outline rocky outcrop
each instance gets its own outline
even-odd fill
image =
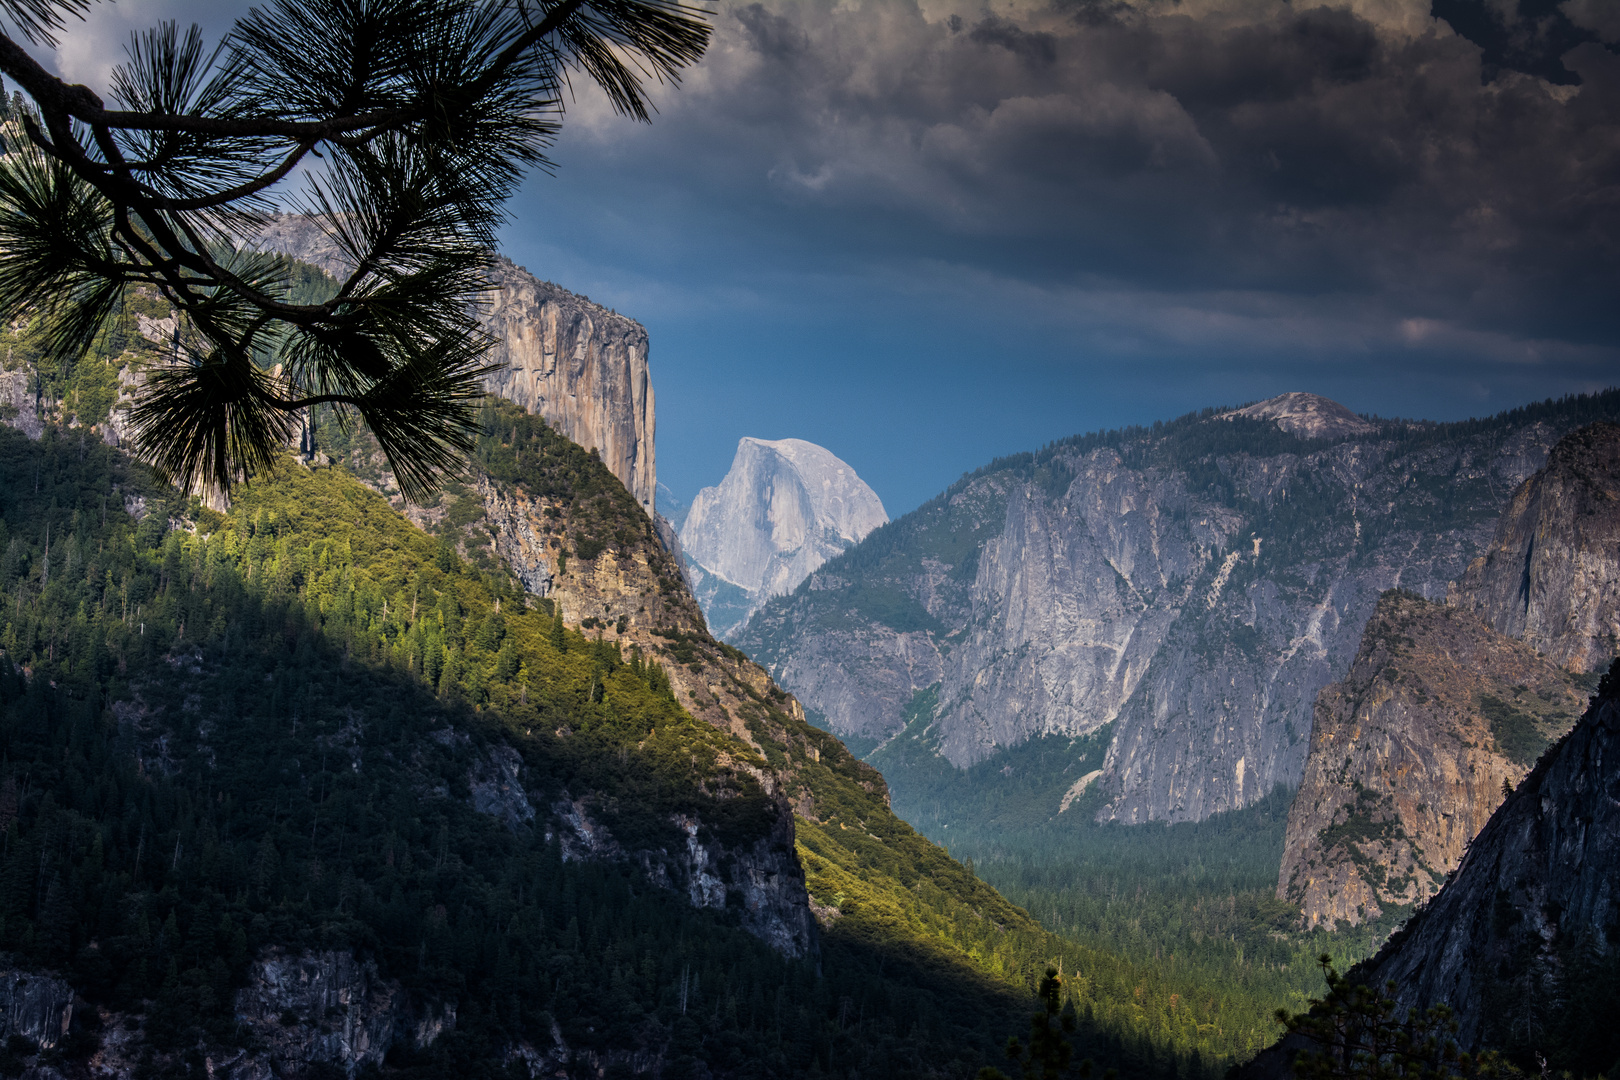
[[[1246,805],[1303,775],[1316,694],[1348,671],[1380,594],[1397,586],[1437,601],[1489,543],[1503,496],[1541,467],[1554,442],[1596,411],[1620,414],[1620,393],[1463,424],[1370,423],[1315,401],[1277,400],[1242,415],[1211,413],[1148,429],[1087,436],[995,463],[821,567],[792,594],[766,604],[735,639],[834,732],[872,745],[899,732],[918,693],[939,685],[929,736],[949,763],[963,767],[1042,734],[1081,735],[1115,724],[1103,775],[1092,786],[1107,797],[1096,812],[1106,821],[1193,820]],[[1321,433],[1307,441],[1285,430],[1290,424]],[[904,775],[888,779],[903,793]]]
[[[1219,418],[1244,418],[1273,421],[1280,430],[1308,439],[1332,439],[1372,435],[1376,430],[1376,425],[1352,412],[1341,404],[1315,394],[1300,392],[1292,392],[1223,414]]]
[[[740,440],[730,471],[718,486],[704,488],[695,498],[681,528],[681,542],[694,573],[694,589],[716,633],[723,637],[738,629],[767,598],[789,592],[828,559],[850,547],[888,520],[880,500],[847,464],[820,446],[798,439],[770,441],[747,437]]]
[[[467,779],[472,806],[477,811],[500,819],[515,833],[535,822],[536,813],[523,781],[524,768],[521,757],[511,746],[501,743],[490,746],[469,771]]]
[[[684,863],[689,898],[694,906],[722,910],[731,904],[741,910],[742,926],[786,956],[801,957],[816,951],[816,924],[809,907],[804,871],[795,855],[793,819],[790,813],[777,816],[770,836],[758,840],[745,850],[730,851],[701,839],[699,821],[685,818],[678,823],[688,839]]]
[[[496,368],[484,379],[486,388],[539,416],[582,447],[593,448],[650,515],[654,509],[656,486],[654,398],[648,365],[648,338],[644,327],[630,319],[532,275],[503,257],[492,256],[489,272],[492,290],[479,314],[481,326],[493,340],[487,361]],[[313,217],[278,214],[250,242],[252,246],[289,255],[339,277],[348,274],[351,265]]]
[[[771,833],[744,847],[727,847],[718,842],[697,818],[680,814],[671,820],[685,840],[683,848],[625,851],[610,831],[593,814],[589,799],[562,799],[552,806],[554,829],[546,838],[557,838],[565,859],[604,859],[637,863],[654,884],[683,893],[694,908],[737,911],[742,927],[787,957],[803,957],[818,952],[818,935],[810,907],[803,869],[794,853],[794,830],[791,810],[776,816]]]
[[[39,403],[35,386],[36,379],[31,368],[21,370],[0,372],[0,422],[14,428],[36,441],[43,435],[44,420],[40,413]]]
[[[255,1057],[264,1058],[264,1076],[280,1075],[318,1063],[334,1063],[350,1074],[367,1065],[378,1066],[396,1042],[423,1049],[456,1026],[456,1005],[414,1001],[395,980],[380,979],[374,962],[358,960],[349,950],[294,953],[274,948],[251,965],[247,985],[236,993],[235,1018],[253,1037],[245,1042],[264,1047]],[[246,1075],[239,1064],[230,1075]]]
[[[26,1039],[42,1049],[52,1049],[70,1031],[74,1012],[74,992],[67,983],[52,976],[21,970],[6,964],[0,967],[0,1043],[16,1035]]]
[[[206,1072],[239,1080],[271,1080],[275,1077],[307,1075],[312,1068],[329,1067],[351,1076],[365,1067],[379,1067],[391,1048],[402,1045],[423,1049],[456,1027],[456,1004],[430,1002],[407,993],[397,980],[381,978],[374,962],[357,958],[350,950],[302,951],[270,948],[248,967],[245,985],[235,992],[234,1007],[237,1032],[231,1046],[204,1046]],[[75,992],[65,981],[43,974],[8,968],[0,971],[0,1042],[17,1037],[31,1045],[29,1052],[55,1049],[71,1032],[94,1048],[85,1074],[123,1080],[150,1074],[154,1065],[172,1062],[171,1051],[154,1049],[147,1041],[143,1016],[83,1009],[89,1025],[75,1024]],[[50,1077],[62,1075],[42,1065],[24,1075]]]
[[[648,522],[642,541],[625,548],[604,549],[590,559],[568,558],[561,553],[579,550],[576,508],[570,500],[532,495],[526,490],[479,477],[475,481],[498,554],[531,594],[548,598],[563,611],[566,621],[628,644],[643,640],[652,627],[692,630],[703,626],[702,614],[683,586],[679,564],[657,539]]]
[[[1422,903],[1437,892],[1510,787],[1518,784],[1544,749],[1570,729],[1585,706],[1586,696],[1573,678],[1523,644],[1494,632],[1475,616],[1407,593],[1391,592],[1381,598],[1349,673],[1319,694],[1304,777],[1290,809],[1277,896],[1301,905],[1306,928],[1376,918],[1387,910]]]
[[[277,214],[271,216],[257,233],[247,241],[247,246],[263,251],[281,253],[314,266],[335,279],[341,280],[353,271],[354,262],[321,226],[316,218],[302,214]]]
[[[600,860],[635,863],[653,884],[684,894],[693,907],[738,912],[741,926],[787,957],[802,957],[817,953],[818,939],[809,904],[804,872],[795,855],[792,810],[781,798],[769,834],[744,845],[725,846],[698,817],[677,814],[670,820],[684,841],[680,847],[626,850],[597,814],[593,795],[574,797],[565,793],[551,804],[544,838],[557,842],[564,860]],[[469,777],[473,808],[503,819],[513,829],[528,825],[536,817],[524,792],[523,768],[515,753],[502,746],[491,755],[490,762]],[[779,796],[773,775],[759,774],[770,795]],[[499,777],[499,788],[491,783],[491,771]]]
[[[1620,425],[1599,422],[1570,434],[1554,447],[1545,465],[1515,491],[1485,554],[1473,562],[1451,593],[1451,603],[1477,612],[1500,633],[1524,640],[1556,663],[1582,673],[1604,669],[1620,648]]]
[[[1508,1045],[1521,1038],[1513,1029],[1529,1012],[1563,1007],[1547,991],[1562,982],[1565,995],[1580,996],[1566,964],[1575,947],[1613,958],[1620,914],[1620,670],[1612,670],[1582,720],[1539,763],[1485,824],[1447,886],[1370,960],[1350,972],[1351,981],[1380,987],[1393,980],[1400,1016],[1410,1007],[1445,1001],[1455,1012],[1461,1046]]]

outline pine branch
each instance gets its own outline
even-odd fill
[[[192,336],[185,358],[153,374],[134,411],[137,446],[156,469],[188,487],[229,487],[238,477],[272,466],[297,413],[323,403],[347,408],[371,426],[409,497],[424,497],[469,449],[486,345],[473,316],[488,291],[487,254],[505,201],[559,131],[570,72],[597,82],[618,111],[645,121],[652,113],[649,85],[669,81],[701,56],[709,38],[703,10],[675,0],[420,0],[279,0],[252,12],[211,52],[197,31],[166,24],[133,39],[112,80],[113,109],[89,89],[56,79],[10,38],[0,34],[0,64],[38,108],[22,119],[32,145],[0,163],[0,315],[43,306],[56,344],[67,350],[88,343],[131,285],[154,285],[184,316]],[[323,302],[294,304],[278,262],[237,252],[278,205],[274,194],[315,154],[323,160],[307,186],[307,205],[355,268]],[[0,8],[33,41],[87,9],[89,0],[0,0]]]

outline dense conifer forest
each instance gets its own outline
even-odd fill
[[[1039,740],[978,766],[1030,775],[973,811],[974,830],[941,830],[942,809],[968,797],[973,777],[902,759],[899,739],[876,762],[911,771],[911,793],[890,812],[869,771],[835,740],[759,698],[751,746],[690,717],[675,701],[662,665],[736,653],[705,635],[679,635],[657,659],[563,626],[547,602],[525,594],[480,534],[472,487],[458,488],[434,534],[421,531],[343,469],[286,463],[278,476],[241,488],[225,515],[159,487],[89,426],[108,421],[96,389],[160,350],[138,326],[167,312],[136,296],[84,360],[43,367],[27,325],[6,333],[12,369],[29,377],[49,421],[39,441],[0,428],[0,946],[20,968],[60,972],[90,1003],[139,1025],[157,1073],[195,1073],[201,1047],[241,1039],[231,1003],[263,949],[354,950],[422,1001],[457,1004],[455,1029],[423,1051],[395,1050],[384,1071],[425,1077],[456,1061],[498,1076],[499,1048],[555,1031],[583,1051],[657,1050],[666,1075],[971,1076],[1024,1028],[1044,968],[1062,971],[1079,1056],[1133,1078],[1213,1076],[1276,1038],[1276,1007],[1299,1009],[1321,984],[1314,957],[1325,950],[1343,965],[1370,951],[1387,926],[1341,935],[1296,933],[1291,911],[1271,897],[1288,794],[1194,826],[1089,827],[1084,798],[1042,832],[1009,829],[1057,797],[1041,755],[1092,752]],[[754,777],[756,769],[790,770],[814,791],[814,815],[796,818],[798,853],[824,924],[816,956],[787,960],[741,929],[736,912],[702,912],[648,882],[633,862],[568,860],[546,821],[546,800],[589,793],[595,813],[627,851],[678,848],[674,815],[694,817],[721,844],[765,836],[777,810]],[[475,459],[483,476],[580,509],[574,558],[651,541],[633,501],[595,457],[507,403],[489,402]],[[496,767],[504,746],[518,754],[538,812],[533,820],[478,804],[470,786]],[[96,1010],[79,1010],[73,1035],[46,1056],[68,1061],[97,1043]],[[321,422],[322,443],[347,459],[359,437]]]
[[[50,427],[38,442],[0,430],[0,820],[0,945],[23,967],[58,971],[96,1006],[137,1017],[160,1062],[233,1037],[232,996],[262,948],[355,949],[424,1000],[459,1002],[456,1030],[420,1054],[400,1053],[390,1067],[429,1074],[448,1061],[494,1061],[494,1048],[557,1023],[571,1046],[595,1049],[663,1045],[673,1075],[701,1060],[722,1076],[859,1071],[861,1075],[971,1075],[1022,1022],[1041,970],[1055,961],[1070,977],[1083,1052],[1143,1076],[1210,1072],[1269,1038],[1270,1030],[1233,1032],[1227,1001],[1200,1000],[1170,973],[1053,936],[896,818],[853,779],[854,761],[831,740],[814,778],[819,818],[798,820],[799,848],[813,896],[841,913],[821,937],[819,961],[785,961],[721,914],[697,912],[622,864],[565,861],[548,835],[472,809],[467,785],[497,745],[516,747],[534,787],[554,793],[596,791],[601,816],[626,848],[676,844],[671,814],[693,814],[720,840],[760,836],[771,809],[746,767],[768,763],[677,707],[659,665],[566,628],[500,569],[479,569],[339,470],[287,465],[279,478],[240,489],[228,515],[176,499],[83,428]],[[53,1054],[69,1056],[94,1044],[94,1012],[81,1011],[80,1029]],[[554,435],[550,447],[576,470],[602,467]],[[514,439],[507,415],[485,440]]]

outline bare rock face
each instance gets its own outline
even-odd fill
[[[480,314],[481,325],[494,341],[487,360],[497,368],[484,378],[486,389],[546,419],[557,430],[583,447],[597,449],[604,462],[650,515],[654,507],[656,486],[654,398],[648,366],[648,338],[644,326],[532,275],[501,256],[492,257],[489,272],[493,289]],[[251,241],[252,247],[286,254],[341,278],[351,265],[313,217],[279,214]]]
[[[1450,602],[1478,613],[1500,633],[1524,640],[1553,661],[1580,673],[1603,670],[1620,649],[1620,425],[1599,422],[1568,435],[1554,447],[1545,465],[1515,491],[1485,555],[1472,563],[1452,592]]]
[[[718,910],[737,909],[742,927],[785,956],[800,958],[817,953],[820,939],[811,909],[803,869],[794,852],[794,827],[791,809],[776,818],[771,834],[743,847],[726,847],[707,834],[700,820],[680,814],[672,821],[686,838],[683,848],[625,852],[608,829],[595,819],[587,800],[563,800],[552,806],[557,837],[565,859],[602,859],[637,863],[652,883],[685,894],[693,908]]]
[[[652,627],[690,630],[704,626],[701,612],[683,588],[680,563],[660,544],[650,519],[639,542],[624,548],[603,550],[590,559],[568,558],[561,553],[579,548],[574,519],[576,508],[566,500],[531,494],[523,489],[479,477],[475,484],[484,501],[484,514],[499,554],[530,593],[552,599],[569,623],[600,632],[627,645],[646,636]]]
[[[1455,1012],[1460,1046],[1511,1045],[1523,1036],[1513,1028],[1525,1019],[1547,1023],[1549,1010],[1564,1007],[1546,992],[1571,975],[1568,948],[1577,943],[1599,956],[1613,956],[1620,927],[1615,918],[1620,879],[1620,671],[1612,670],[1582,720],[1539,763],[1489,820],[1469,848],[1451,882],[1371,959],[1350,972],[1352,982],[1380,986],[1393,979],[1401,1016],[1410,1007],[1447,1002]],[[1579,990],[1564,982],[1565,994]]]
[[[318,1062],[335,1064],[351,1075],[365,1065],[379,1065],[392,1045],[403,1042],[419,1049],[455,1028],[456,1008],[453,1003],[437,1005],[412,1000],[396,981],[380,979],[374,963],[358,960],[349,950],[295,953],[273,948],[251,966],[248,985],[236,993],[235,1018],[256,1037],[251,1041],[263,1045],[264,1075],[277,1075]],[[231,1075],[241,1075],[240,1064]]]
[[[245,1080],[271,1080],[275,1077],[305,1075],[313,1067],[334,1067],[350,1077],[363,1068],[380,1066],[391,1046],[427,1047],[456,1026],[455,1003],[431,1003],[407,993],[396,980],[381,978],[374,963],[345,950],[293,952],[274,947],[264,952],[249,968],[246,985],[236,992],[233,1011],[242,1034],[235,1049],[208,1048],[207,1072]],[[74,991],[67,983],[46,974],[7,968],[0,970],[0,1038],[23,1037],[45,1052],[58,1046],[74,1026]],[[99,1017],[90,1009],[97,1047],[85,1074],[124,1080],[150,1074],[152,1049],[145,1036],[143,1017],[103,1012]],[[25,1074],[44,1078],[62,1076],[52,1065],[39,1064]]]
[[[1523,644],[1494,632],[1474,615],[1393,590],[1380,599],[1349,672],[1318,695],[1304,777],[1290,810],[1277,896],[1301,905],[1306,928],[1376,918],[1389,908],[1423,903],[1437,892],[1510,787],[1521,781],[1544,749],[1570,729],[1585,706],[1585,696],[1572,677]]]
[[[1195,820],[1252,804],[1278,785],[1297,786],[1304,771],[1317,693],[1349,671],[1381,593],[1399,587],[1436,601],[1489,544],[1504,497],[1544,463],[1552,446],[1578,423],[1574,407],[1516,411],[1473,426],[1368,422],[1324,400],[1284,396],[1242,415],[1191,416],[1164,426],[1081,437],[991,464],[821,567],[796,592],[767,602],[731,640],[761,662],[832,732],[872,747],[904,729],[909,708],[936,687],[937,704],[926,720],[928,737],[945,761],[962,768],[1041,735],[1085,736],[1112,723],[1112,744],[1092,791],[1106,795],[1095,814],[1122,823]],[[1620,395],[1604,395],[1602,408],[1620,412]]]
[[[598,450],[604,464],[616,475],[649,515],[653,514],[656,486],[654,397],[648,366],[648,335],[640,324],[529,274],[502,257],[493,259],[490,278],[496,287],[480,321],[496,342],[488,357],[497,368],[485,378],[486,389],[540,416],[575,443]]]
[[[777,775],[761,771],[755,775],[778,807],[770,834],[743,845],[726,846],[713,836],[698,818],[678,815],[671,821],[685,838],[682,847],[626,850],[596,815],[591,797],[563,798],[551,804],[546,838],[557,840],[565,860],[601,860],[636,864],[653,884],[685,895],[694,908],[738,911],[741,927],[785,956],[800,958],[819,952],[819,937],[811,909],[804,870],[796,855],[793,811]],[[690,700],[692,685],[677,688],[677,696]]]
[[[0,372],[0,422],[19,430],[31,439],[39,439],[43,434],[44,420],[40,414],[40,406],[34,386],[35,378],[32,369]]]
[[[848,464],[820,446],[798,439],[769,441],[747,437],[740,440],[730,471],[719,485],[700,490],[685,518],[679,538],[694,572],[695,591],[721,637],[740,627],[765,599],[789,592],[829,558],[851,547],[888,520],[880,500]],[[738,590],[742,596],[727,599],[726,592]]]
[[[7,965],[0,968],[0,1041],[15,1035],[30,1040],[42,1049],[52,1049],[68,1033],[72,1022],[74,993],[67,983],[48,975],[21,970]]]
[[[1221,415],[1226,418],[1241,417],[1273,421],[1280,430],[1306,438],[1315,439],[1370,435],[1376,430],[1376,426],[1355,414],[1341,404],[1315,394],[1300,392],[1291,392]]]
[[[284,254],[314,266],[333,278],[341,280],[353,271],[354,263],[336,242],[321,227],[316,218],[301,214],[279,214],[273,216],[259,233],[248,241],[248,246],[263,251]]]

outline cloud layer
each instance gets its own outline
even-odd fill
[[[1605,344],[1615,342],[1615,246],[1620,230],[1620,60],[1601,44],[1611,14],[1598,3],[1551,8],[1561,33],[1537,35],[1503,0],[1473,0],[1473,25],[1500,30],[1483,47],[1429,14],[1429,0],[1367,0],[1346,4],[1252,0],[1070,0],[1045,4],[786,1],[724,6],[711,54],[649,132],[630,132],[585,105],[573,119],[595,135],[591,148],[669,183],[709,193],[716,216],[752,221],[810,248],[884,262],[936,257],[1044,286],[1259,292],[1298,297],[1349,295],[1384,309],[1389,328],[1420,318],[1491,333]]]
[[[507,248],[521,263],[646,321],[653,335],[662,471],[686,495],[719,477],[739,436],[803,437],[833,448],[902,511],[990,457],[1069,433],[1303,388],[1333,395],[1359,410],[1450,418],[1620,381],[1620,24],[1611,0],[718,0],[713,48],[678,88],[660,92],[652,126],[625,122],[582,86],[556,150],[557,177],[537,177],[514,202]],[[214,32],[247,4],[147,0],[101,7],[57,58],[72,77],[98,82],[134,24],[199,18]]]

